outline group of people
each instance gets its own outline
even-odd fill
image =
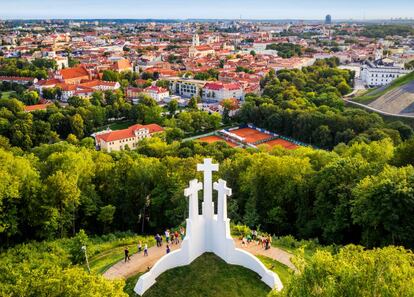
[[[146,242],[143,247],[142,242],[143,241],[139,241],[137,245],[137,252],[139,255],[142,251],[144,252],[144,256],[148,256],[148,246]],[[125,247],[124,252],[124,262],[130,261],[130,253],[128,247]]]
[[[169,254],[171,250],[170,245],[174,244],[178,245],[180,243],[180,239],[184,241],[185,233],[185,229],[181,226],[178,232],[178,230],[174,231],[170,231],[168,228],[165,232],[166,249],[166,253]],[[148,246],[146,242],[143,246],[141,241],[139,241],[137,245],[137,253],[140,254],[143,250],[143,253],[144,257],[148,256]],[[163,238],[161,235],[157,234],[154,236],[156,243],[157,247],[162,247],[163,243]],[[129,247],[125,247],[124,252],[125,256],[124,258],[124,262],[130,261],[130,252],[128,248]]]
[[[170,245],[174,244],[178,245],[180,243],[180,239],[183,240],[185,235],[185,229],[181,226],[179,231],[170,231],[168,228],[165,232],[166,248],[166,253],[169,254],[171,250]],[[158,233],[155,237],[157,244],[158,248],[162,246],[162,237]]]
[[[183,240],[185,235],[185,229],[182,227],[180,227],[180,230],[172,231],[171,232],[168,228],[165,232],[165,236],[167,244],[178,244],[180,243],[180,239]],[[162,242],[162,238],[157,234],[157,235],[159,239],[160,237]],[[160,246],[163,244],[161,242],[161,245]]]
[[[242,243],[242,247],[246,247],[252,242],[253,242],[257,245],[261,244],[262,248],[263,248],[266,250],[270,249],[272,240],[272,237],[268,235],[262,235],[258,236],[258,234],[257,230],[252,230],[251,234],[246,235],[248,236],[243,236],[241,239]]]

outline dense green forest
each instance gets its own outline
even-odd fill
[[[146,204],[147,232],[160,231],[164,228],[182,223],[186,217],[187,203],[182,194],[189,180],[200,174],[195,171],[197,162],[204,156],[213,156],[221,165],[219,176],[227,180],[235,193],[229,203],[229,214],[233,221],[246,223],[250,226],[259,226],[264,230],[276,235],[292,234],[301,238],[318,238],[325,243],[360,243],[370,247],[394,244],[412,247],[414,226],[409,215],[414,208],[412,189],[414,174],[412,152],[414,145],[414,139],[395,147],[390,139],[368,143],[356,143],[350,146],[340,145],[332,152],[304,148],[289,152],[279,149],[268,152],[233,149],[222,143],[208,145],[195,142],[174,142],[170,144],[155,138],[142,142],[135,151],[124,151],[110,154],[99,152],[89,147],[72,145],[65,142],[41,146],[25,153],[16,148],[1,149],[1,234],[2,242],[13,242],[29,238],[44,239],[58,238],[73,234],[82,228],[93,234],[113,230],[140,230],[140,213]]]

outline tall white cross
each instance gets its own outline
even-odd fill
[[[227,188],[226,181],[219,179],[219,181],[214,183],[213,185],[214,189],[218,191],[218,208],[217,219],[220,220],[220,219],[225,220],[227,219],[227,196],[231,196],[232,192],[231,188]]]
[[[184,195],[189,198],[189,218],[190,220],[194,220],[198,217],[199,213],[198,202],[198,192],[203,188],[203,184],[196,179],[190,180],[189,187],[184,190]]]
[[[197,164],[197,171],[204,171],[204,190],[203,215],[206,218],[212,218],[214,213],[214,206],[212,200],[212,172],[214,171],[218,171],[218,164],[213,164],[211,158],[207,158],[205,159],[204,160],[204,164]]]

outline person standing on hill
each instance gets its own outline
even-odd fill
[[[139,254],[142,250],[142,243],[143,242],[139,241],[138,246],[138,252]]]
[[[125,247],[124,253],[125,255],[125,259],[124,260],[125,262],[130,261],[129,251],[128,247]]]
[[[252,238],[255,242],[257,238],[257,230],[253,230],[252,233]]]
[[[155,237],[157,247],[160,247],[160,235],[158,234],[156,234]]]
[[[175,236],[175,243],[178,244],[179,244],[179,235],[178,231],[175,231],[174,236],[175,234],[174,238]]]
[[[167,243],[166,250],[166,254],[169,254],[170,252],[170,248],[168,244]]]
[[[166,243],[169,244],[170,237],[170,233],[168,229],[165,231]]]
[[[144,246],[144,256],[148,256],[148,246],[146,243]]]

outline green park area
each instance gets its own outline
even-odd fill
[[[13,91],[9,91],[7,92],[1,92],[0,94],[0,98],[3,99],[9,99],[12,95],[17,94]]]

